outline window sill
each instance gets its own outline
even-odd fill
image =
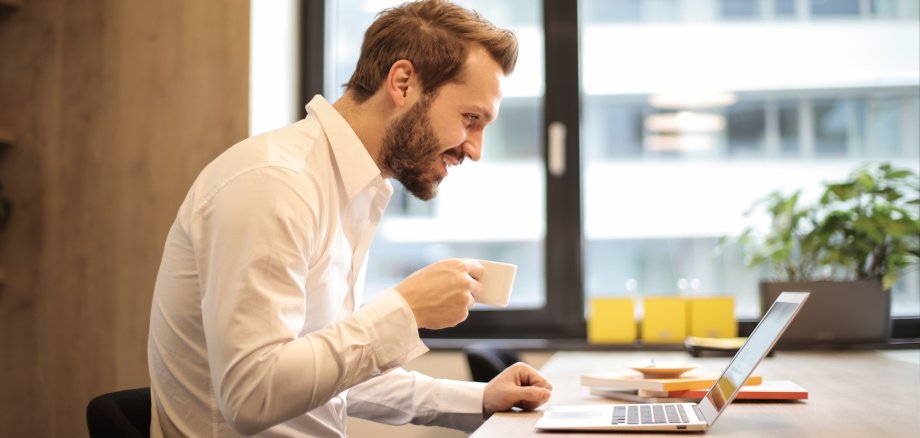
[[[644,344],[640,341],[628,344],[590,344],[583,338],[533,338],[499,339],[483,336],[474,338],[447,338],[423,337],[424,343],[432,350],[461,350],[471,343],[487,340],[498,342],[510,348],[534,351],[682,351],[686,349],[680,344]],[[819,349],[826,350],[863,350],[886,349],[910,349],[920,347],[920,317],[893,317],[892,322],[891,339],[885,343],[830,344],[793,345],[777,347],[777,349],[784,350]],[[758,321],[752,320],[739,321],[739,336],[748,336]]]
[[[632,344],[591,344],[582,339],[464,339],[424,338],[424,343],[433,351],[444,351],[461,350],[470,344],[486,340],[495,341],[507,347],[524,351],[685,351],[684,345],[675,344],[643,344],[639,342]],[[907,339],[894,339],[886,343],[836,344],[792,345],[777,347],[777,350],[880,350],[915,349],[920,347],[920,338],[909,338]]]

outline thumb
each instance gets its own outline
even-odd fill
[[[522,387],[515,393],[519,400],[514,406],[527,410],[532,410],[548,401],[552,393],[547,389],[533,386],[529,386],[527,387]]]

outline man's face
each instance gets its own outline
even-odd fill
[[[471,51],[458,81],[445,84],[435,94],[422,96],[413,106],[389,125],[385,134],[382,149],[382,163],[388,172],[416,197],[423,200],[430,200],[436,195],[439,183],[447,176],[449,167],[459,165],[467,157],[475,161],[480,160],[482,149],[483,129],[497,117],[501,97],[500,80],[503,75],[501,68],[482,48]]]

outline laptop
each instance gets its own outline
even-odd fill
[[[606,404],[593,405],[559,406],[548,410],[534,427],[541,430],[624,431],[707,431],[725,409],[734,399],[743,383],[772,348],[801,308],[810,294],[806,292],[783,292],[777,298],[717,380],[699,403]]]

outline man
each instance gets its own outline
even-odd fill
[[[358,65],[342,99],[331,105],[318,95],[307,106],[309,116],[293,125],[246,140],[232,147],[205,168],[191,188],[168,235],[153,297],[148,348],[152,395],[152,436],[224,437],[260,433],[264,436],[344,436],[346,414],[391,423],[435,424],[472,431],[491,413],[518,407],[531,410],[548,400],[551,387],[533,368],[517,363],[487,384],[441,380],[402,370],[399,366],[427,350],[418,337],[418,327],[440,329],[463,322],[480,289],[481,264],[472,260],[442,260],[418,271],[359,309],[368,246],[393,190],[386,178],[395,178],[420,199],[431,199],[451,166],[480,158],[484,127],[496,118],[501,98],[499,80],[513,69],[517,54],[515,35],[495,27],[476,14],[440,0],[427,0],[384,11],[367,31]]]

